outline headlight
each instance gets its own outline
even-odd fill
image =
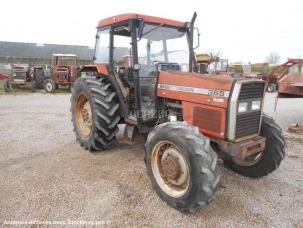
[[[246,102],[241,102],[243,103],[239,103],[238,106],[238,113],[242,113],[247,112],[248,108],[248,103]]]
[[[255,111],[256,110],[260,110],[261,108],[261,101],[252,101],[252,103],[251,110]]]

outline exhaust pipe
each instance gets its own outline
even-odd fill
[[[189,54],[189,72],[193,72],[193,61],[194,57],[193,46],[194,30],[194,24],[197,17],[197,13],[195,11],[194,13],[190,23],[189,30],[190,28],[189,35],[189,49],[190,47]]]

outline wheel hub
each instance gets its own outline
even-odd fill
[[[51,91],[52,89],[52,84],[51,83],[47,83],[46,86],[48,91]]]
[[[86,96],[84,95],[80,95],[77,100],[76,105],[76,117],[78,128],[79,129],[81,134],[86,137],[90,136],[92,131],[92,124],[93,120],[91,108],[90,104]]]
[[[160,188],[167,194],[173,197],[180,197],[186,193],[189,187],[190,177],[190,173],[188,164],[184,155],[178,147],[174,144],[168,141],[160,141],[153,149],[151,162],[153,174]]]
[[[83,105],[82,114],[83,121],[85,126],[90,127],[92,123],[91,109],[90,106],[89,102],[86,102],[84,106]]]
[[[175,180],[179,178],[181,174],[181,168],[179,163],[178,162],[178,158],[173,156],[169,154],[167,156],[162,158],[161,162],[162,168],[164,174],[167,178]]]

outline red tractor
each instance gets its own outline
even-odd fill
[[[29,65],[27,64],[11,64],[11,72],[7,80],[4,81],[4,90],[5,92],[9,92],[12,86],[13,89],[19,88],[18,87],[27,85],[27,83],[31,83],[31,79],[29,73]]]
[[[193,212],[208,205],[214,198],[220,179],[217,166],[217,154],[223,159],[227,167],[242,175],[256,178],[264,176],[276,170],[285,156],[285,141],[281,129],[273,119],[263,113],[265,82],[260,80],[228,77],[221,75],[211,75],[194,72],[197,66],[194,50],[194,30],[195,13],[190,23],[156,17],[136,14],[125,14],[104,19],[99,22],[97,29],[94,64],[85,66],[80,69],[81,75],[73,85],[71,100],[71,111],[74,130],[79,143],[85,150],[96,151],[109,149],[117,140],[118,124],[125,125],[125,136],[131,140],[135,133],[148,134],[145,146],[145,162],[148,176],[159,197],[173,207],[184,212]]]
[[[59,86],[64,86],[64,87],[68,86],[70,88],[72,84],[77,78],[77,74],[79,67],[80,69],[79,62],[77,55],[71,54],[53,54],[52,60],[51,77],[45,81],[44,85],[45,91],[49,93],[53,93]]]
[[[284,63],[275,67],[269,74],[266,79],[267,79],[268,85],[268,91],[272,92],[276,92],[276,90],[278,90],[279,96],[288,96],[303,97],[303,59],[289,59]]]
[[[9,93],[11,88],[16,89],[22,87],[28,86],[30,85],[32,89],[32,92],[35,92],[37,88],[38,89],[43,89],[43,84],[45,79],[44,72],[44,67],[42,66],[31,66],[31,67],[27,64],[12,64],[11,67],[11,73],[5,81],[4,79],[4,91]]]
[[[221,75],[232,76],[232,73],[228,71],[229,68],[228,59],[222,59],[216,56],[215,57],[211,55],[207,54],[199,54],[196,56],[198,72],[202,74],[208,74]]]

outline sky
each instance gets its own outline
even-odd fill
[[[151,1],[141,0],[109,0],[105,1],[99,0],[80,0],[76,1],[58,0],[1,0],[0,27],[0,41],[6,41],[81,45],[94,46],[96,30],[96,26],[99,20],[107,17],[125,13],[136,13],[162,17],[182,21],[190,21],[195,10],[198,14],[196,25],[200,31],[200,46],[196,51],[197,53],[212,52],[220,52],[222,58],[227,58],[232,62],[264,62],[265,58],[272,52],[279,53],[282,62],[288,58],[303,58],[303,0],[214,0],[210,1],[200,0],[188,0],[184,1],[172,0],[155,0]]]

